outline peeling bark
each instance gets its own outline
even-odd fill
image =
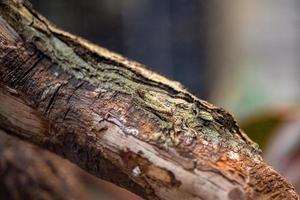
[[[173,200],[180,199],[194,200],[199,199],[299,199],[292,185],[264,162],[260,155],[260,150],[238,126],[231,114],[192,95],[178,83],[167,79],[147,69],[141,65],[68,33],[61,31],[32,9],[27,1],[0,0],[0,126],[10,133],[46,148],[70,160],[93,175],[121,186],[147,199]]]

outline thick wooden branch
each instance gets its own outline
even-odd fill
[[[63,159],[35,146],[8,135],[4,131],[0,129],[0,199],[13,200],[32,199],[55,200],[70,200],[85,199],[87,197],[82,189],[82,185],[80,181],[77,177],[77,171]]]
[[[60,30],[31,8],[28,3],[18,0],[1,0],[0,9],[0,126],[11,133],[50,150],[70,160],[92,174],[126,188],[147,199],[173,200],[220,199],[299,199],[292,186],[262,160],[259,148],[240,129],[231,115],[224,110],[199,99],[188,92],[179,84],[148,70],[142,65]]]

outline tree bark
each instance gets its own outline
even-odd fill
[[[68,159],[92,174],[121,186],[147,199],[173,200],[220,199],[299,199],[292,185],[288,182],[262,160],[259,148],[240,129],[231,114],[192,95],[178,83],[167,79],[147,69],[141,65],[68,33],[61,31],[36,12],[27,1],[17,0],[0,0],[0,11],[0,126],[8,132],[19,137],[48,149]]]
[[[85,199],[86,197],[83,190],[81,190],[82,186],[81,182],[77,177],[77,171],[69,164],[65,160],[35,146],[8,135],[4,131],[0,129],[0,189],[0,199],[13,200],[31,199],[56,200],[72,200]]]

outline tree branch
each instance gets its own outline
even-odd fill
[[[299,199],[292,186],[262,160],[259,148],[240,129],[231,115],[224,110],[199,99],[188,92],[179,84],[148,70],[142,65],[60,30],[31,8],[27,1],[1,0],[0,9],[0,84],[0,126],[11,133],[50,150],[70,160],[92,174],[126,188],[147,199],[192,199]]]
[[[9,199],[13,200],[26,199],[62,200],[86,199],[84,191],[80,189],[82,185],[76,175],[77,175],[76,170],[62,159],[33,145],[26,143],[6,134],[5,132],[0,129],[0,188],[0,199]]]

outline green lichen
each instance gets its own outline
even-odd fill
[[[202,119],[209,121],[213,121],[214,119],[212,115],[208,112],[203,110],[200,110],[198,114],[198,116]]]

